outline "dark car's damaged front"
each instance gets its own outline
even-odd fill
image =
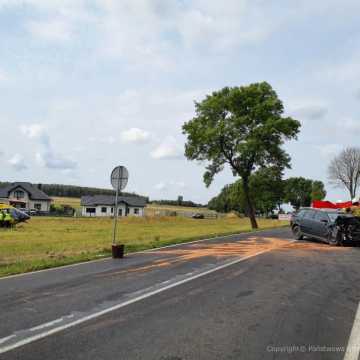
[[[343,214],[345,215],[340,215],[336,217],[335,224],[336,228],[343,242],[360,242],[360,217],[358,217],[351,215]]]

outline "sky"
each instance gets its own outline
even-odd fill
[[[201,101],[207,94],[227,86],[239,86],[266,80],[271,84],[284,104],[285,114],[297,119],[303,124],[298,140],[286,143],[285,147],[291,156],[292,169],[286,171],[286,177],[299,176],[325,181],[329,200],[348,200],[348,193],[328,183],[327,170],[330,159],[345,147],[358,145],[360,130],[360,27],[358,21],[360,2],[356,0],[296,0],[223,0],[0,0],[0,181],[27,181],[39,183],[59,183],[110,188],[110,173],[115,165],[126,165],[130,174],[127,191],[149,196],[153,199],[176,199],[179,194],[186,200],[205,203],[219,192],[223,186],[236,180],[229,169],[218,175],[210,187],[206,188],[202,179],[204,164],[188,161],[184,156],[185,138],[180,127],[194,116],[194,101]]]

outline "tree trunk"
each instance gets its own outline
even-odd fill
[[[246,204],[248,209],[248,213],[250,220],[252,229],[257,229],[258,227],[257,220],[256,222],[255,212],[250,195],[250,191],[248,183],[248,180],[243,179],[243,189],[245,197]]]

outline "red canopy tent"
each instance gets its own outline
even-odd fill
[[[353,206],[353,203],[350,201],[347,202],[333,203],[329,201],[325,201],[315,200],[314,202],[313,200],[312,207],[314,208],[318,208],[337,209],[344,209],[349,208]]]

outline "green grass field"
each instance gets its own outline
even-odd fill
[[[107,218],[66,218],[34,217],[27,223],[20,224],[14,229],[0,229],[0,276],[25,272],[95,259],[110,255],[111,247],[112,221]],[[154,217],[138,218],[130,217],[119,220],[118,238],[120,242],[126,244],[126,252],[131,252],[218,235],[250,231],[249,219],[230,218],[197,220],[180,217],[172,217],[168,218]],[[260,228],[270,228],[284,225],[284,223],[276,220],[264,220],[259,220]]]
[[[162,205],[154,204],[148,204],[145,209],[145,214],[148,216],[155,216],[157,212],[171,211],[175,211],[185,213],[189,212],[194,213],[216,213],[216,212],[208,209],[204,207],[204,208],[187,207],[181,206]],[[80,198],[64,197],[52,197],[54,205],[68,205],[76,209],[80,208]]]
[[[54,205],[68,205],[74,208],[75,209],[80,208],[80,198],[64,197],[52,197]]]

